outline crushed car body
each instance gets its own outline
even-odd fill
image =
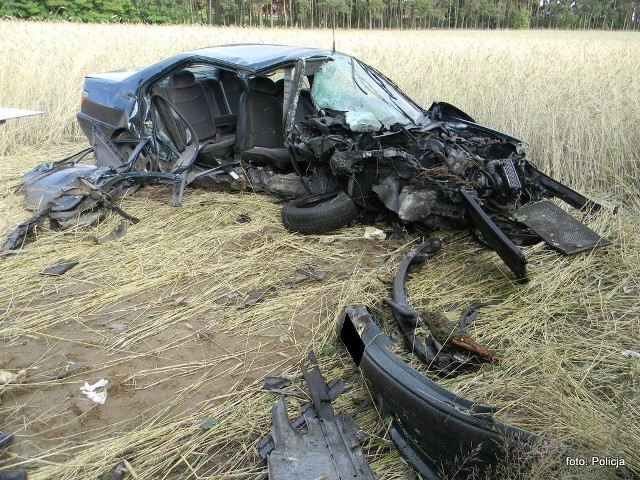
[[[518,246],[543,240],[566,254],[610,243],[560,209],[544,200],[555,196],[577,209],[592,210],[599,206],[539,171],[527,158],[521,140],[478,124],[470,116],[448,103],[436,102],[427,109],[420,107],[380,72],[353,57],[328,50],[274,45],[226,45],[185,52],[142,69],[86,76],[78,122],[93,147],[98,167],[109,169],[109,175],[126,175],[130,193],[132,186],[154,180],[174,182],[173,205],[178,205],[185,187],[191,184],[227,191],[250,190],[264,192],[287,202],[281,216],[286,229],[303,233],[322,233],[342,227],[359,217],[382,215],[391,221],[411,225],[423,231],[450,228],[472,228],[479,240],[495,250],[519,279],[526,278],[526,260]],[[557,235],[562,225],[571,223],[571,234]],[[553,209],[554,222],[536,221]],[[95,206],[74,210],[79,215],[95,210]],[[16,248],[21,241],[13,241],[7,247]],[[105,198],[113,197],[102,189]]]

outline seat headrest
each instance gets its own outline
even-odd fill
[[[249,84],[249,90],[266,94],[270,95],[274,95],[276,92],[276,85],[274,81],[269,78],[265,77],[255,77],[250,79]]]
[[[169,80],[169,84],[171,88],[178,89],[189,87],[195,84],[195,77],[193,73],[185,70],[186,71],[181,71],[172,75]]]

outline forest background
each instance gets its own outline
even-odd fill
[[[426,28],[523,29],[528,28],[575,29],[640,30],[640,12],[637,0],[0,0],[0,17],[28,19],[58,19],[85,22],[115,22],[164,24],[168,23],[313,28],[417,29]]]

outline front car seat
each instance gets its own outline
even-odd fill
[[[236,135],[236,149],[241,160],[258,165],[272,165],[279,170],[285,171],[292,169],[292,162],[288,150],[285,146],[283,130],[283,107],[276,95],[276,84],[270,79],[266,77],[253,77],[249,83],[249,90],[241,95],[239,103],[238,120]]]

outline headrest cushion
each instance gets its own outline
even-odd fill
[[[185,70],[186,71],[181,71],[172,75],[169,80],[169,84],[171,88],[178,89],[189,87],[195,84],[195,77],[193,73]]]
[[[255,77],[249,80],[249,90],[266,94],[271,95],[275,95],[276,91],[276,85],[274,81],[269,78],[265,77]]]

